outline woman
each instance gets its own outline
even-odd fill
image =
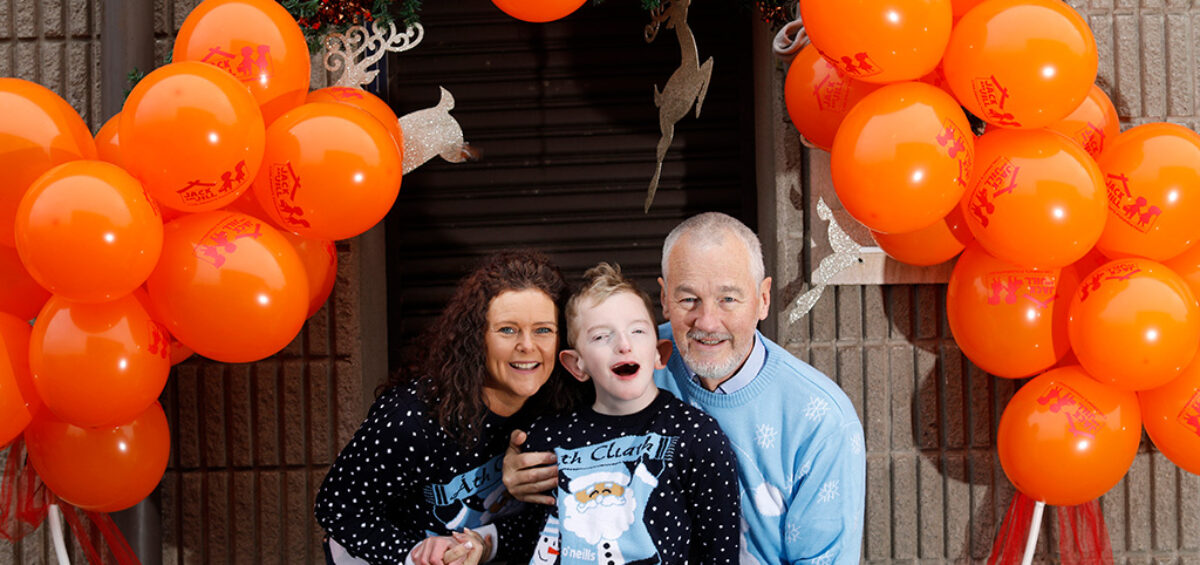
[[[441,316],[425,334],[417,350],[423,357],[412,359],[374,403],[364,423],[330,469],[316,498],[315,518],[328,533],[333,556],[342,551],[371,563],[404,563],[410,552],[413,563],[441,563],[443,551],[448,562],[466,557],[467,564],[491,558],[497,541],[524,539],[539,528],[518,515],[520,505],[508,497],[501,481],[502,462],[510,431],[527,423],[531,415],[568,408],[578,391],[556,368],[556,356],[566,329],[560,325],[561,308],[567,293],[562,275],[541,252],[519,251],[494,254],[462,281]],[[511,551],[526,549],[502,543],[501,559]]]

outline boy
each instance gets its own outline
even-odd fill
[[[594,383],[595,399],[593,406],[564,415],[540,418],[530,426],[524,451],[554,450],[558,458],[559,480],[556,506],[551,507],[530,564],[613,563],[734,563],[738,562],[740,513],[737,476],[731,445],[712,418],[658,389],[653,382],[654,369],[662,369],[673,348],[669,340],[658,340],[649,297],[621,275],[618,268],[602,262],[584,274],[585,285],[571,297],[565,309],[568,348],[560,352],[559,360],[576,379]]]

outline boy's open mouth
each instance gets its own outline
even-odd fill
[[[612,367],[612,372],[620,377],[627,377],[632,376],[637,373],[638,369],[640,368],[639,364],[631,362],[627,362],[623,363],[620,363]]]

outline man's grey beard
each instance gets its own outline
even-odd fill
[[[704,362],[694,359],[689,345],[688,350],[682,354],[687,367],[704,379],[723,379],[732,375],[742,363],[747,355],[741,355],[739,351],[734,350],[727,360],[722,362]],[[706,332],[698,330],[691,330],[686,336],[688,340],[719,339],[728,340],[732,346],[732,336],[726,333]]]

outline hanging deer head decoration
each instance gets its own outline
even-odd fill
[[[698,118],[711,78],[714,58],[709,57],[702,65],[699,60],[695,39],[687,21],[690,0],[667,0],[658,8],[652,11],[652,22],[646,26],[644,34],[648,43],[654,40],[661,25],[665,23],[668,29],[674,29],[681,49],[681,66],[674,71],[661,91],[654,87],[654,101],[659,110],[659,121],[661,137],[657,147],[657,161],[655,171],[649,185],[644,211],[648,212],[653,200],[659,183],[663,161],[673,140],[675,124],[688,114],[694,103],[696,114]]]

